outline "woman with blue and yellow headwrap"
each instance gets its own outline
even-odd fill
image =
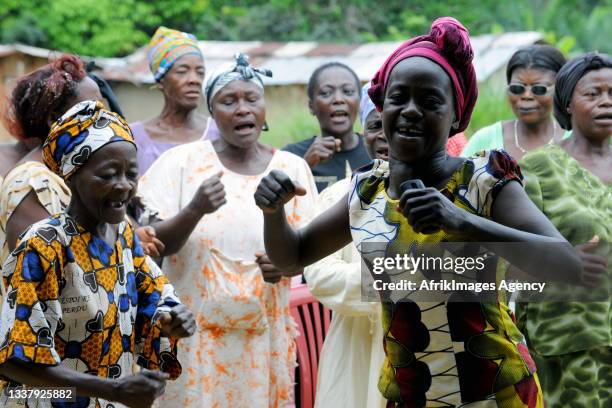
[[[181,366],[175,354],[178,338],[191,336],[195,330],[195,321],[191,312],[180,303],[166,277],[151,259],[145,255],[133,228],[125,220],[127,203],[136,192],[138,176],[135,145],[129,126],[115,113],[105,110],[99,101],[83,101],[74,106],[53,125],[43,147],[44,163],[64,181],[71,191],[71,200],[67,210],[36,223],[28,229],[4,265],[3,276],[8,291],[3,303],[0,333],[0,375],[11,380],[10,386],[75,387],[77,406],[92,408],[101,406],[130,407],[148,407],[163,393],[166,379],[180,376]],[[27,401],[11,397],[11,393],[1,393],[0,406],[46,406],[31,395]],[[134,362],[144,368],[139,374],[132,374]]]
[[[147,57],[150,69],[158,88],[162,91],[164,98],[164,106],[159,115],[144,121],[130,124],[138,147],[138,160],[141,174],[143,174],[162,153],[171,148],[184,143],[194,141],[203,137],[207,126],[207,118],[196,111],[202,99],[202,87],[205,75],[204,59],[196,38],[193,35],[164,27],[159,27],[153,36],[147,48]]]
[[[208,108],[219,129],[220,137],[214,141],[202,140],[180,146],[166,152],[153,164],[141,179],[139,193],[147,207],[158,212],[159,219],[168,220],[174,217],[183,209],[191,209],[195,195],[207,190],[207,199],[211,205],[209,209],[193,210],[193,218],[201,219],[185,244],[177,254],[164,260],[164,268],[188,307],[196,312],[200,330],[187,341],[181,343],[179,354],[185,373],[176,383],[169,384],[160,405],[170,407],[282,407],[292,403],[293,375],[296,360],[294,339],[295,327],[289,308],[289,292],[291,275],[274,267],[266,256],[263,243],[263,217],[252,199],[256,186],[267,171],[275,169],[291,174],[308,191],[308,195],[290,200],[286,206],[293,225],[299,226],[309,219],[316,193],[314,181],[306,162],[293,154],[275,149],[258,142],[265,120],[265,102],[262,76],[269,75],[267,71],[255,69],[244,55],[238,55],[233,63],[221,66],[209,78],[206,90]],[[177,229],[164,226],[163,222],[153,225],[161,241],[170,242]]]

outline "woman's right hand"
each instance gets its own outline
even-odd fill
[[[320,137],[322,136],[317,136],[304,155],[304,159],[308,164],[311,169],[320,163],[325,162],[331,159],[335,153],[341,151],[341,140],[332,136]]]
[[[599,237],[596,235],[588,242],[584,244],[575,245],[575,249],[576,249],[582,262],[582,273],[581,280],[584,285],[590,288],[596,288],[601,282],[606,273],[606,271],[608,264],[606,259],[602,256],[592,253],[598,246],[599,242]]]
[[[117,380],[117,385],[114,399],[119,402],[131,408],[147,408],[151,407],[155,399],[164,394],[166,381],[169,377],[168,374],[158,371],[154,371],[143,369],[140,372]]]
[[[264,213],[272,214],[278,211],[296,195],[301,196],[306,195],[306,189],[296,182],[291,180],[284,172],[277,170],[272,170],[268,175],[263,178],[258,186],[254,196],[256,204]]]
[[[221,182],[222,171],[219,171],[218,173],[202,182],[191,201],[190,205],[195,208],[198,213],[203,215],[215,212],[219,208],[226,203],[226,195],[223,184]]]

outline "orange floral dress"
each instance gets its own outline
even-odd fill
[[[183,366],[183,375],[176,381],[167,385],[165,395],[159,399],[159,406],[210,407],[282,407],[293,402],[293,374],[296,359],[294,341],[296,328],[289,309],[290,279],[284,278],[277,284],[265,283],[255,259],[255,252],[264,252],[263,229],[263,213],[255,204],[253,195],[262,177],[274,169],[280,170],[309,190],[305,196],[293,198],[285,207],[289,222],[295,227],[303,226],[311,218],[317,191],[312,174],[304,160],[288,152],[276,151],[263,174],[249,176],[238,174],[223,167],[210,141],[197,141],[168,150],[155,162],[141,179],[139,193],[145,205],[156,212],[159,218],[166,219],[175,215],[189,203],[202,181],[223,170],[221,180],[226,191],[227,203],[215,212],[202,218],[179,253],[165,259],[163,266],[182,300],[196,315],[198,330],[194,336],[181,342],[179,357]]]

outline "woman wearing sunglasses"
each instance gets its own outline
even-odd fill
[[[555,76],[566,61],[560,51],[549,45],[533,45],[517,51],[511,58],[507,66],[506,73],[508,84],[507,92],[509,101],[516,118],[508,121],[501,121],[480,130],[472,136],[462,153],[463,156],[470,156],[481,150],[504,149],[518,161],[524,154],[541,146],[558,141],[568,136],[552,117],[552,112]]]

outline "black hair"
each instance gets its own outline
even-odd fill
[[[511,77],[514,70],[521,68],[527,69],[536,68],[552,71],[556,74],[566,62],[566,60],[562,53],[556,48],[550,45],[544,44],[536,44],[520,49],[513,54],[507,65],[506,71],[507,83],[510,83]]]
[[[341,68],[346,70],[353,76],[358,92],[360,91],[361,85],[360,81],[356,73],[348,66],[342,63],[333,61],[333,62],[326,63],[316,68],[310,77],[307,87],[307,93],[309,100],[313,101],[315,88],[317,86],[319,77],[322,72],[330,68]]]

